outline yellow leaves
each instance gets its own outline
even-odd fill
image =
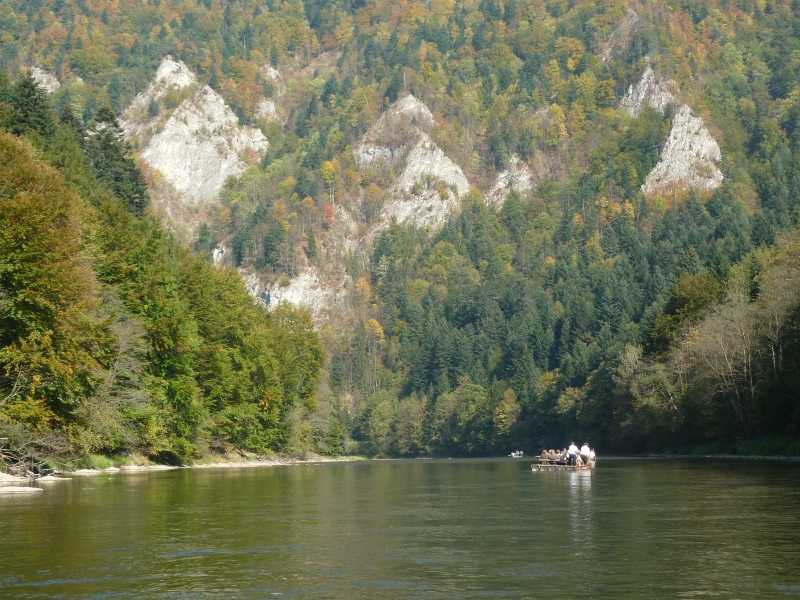
[[[560,374],[557,368],[556,370],[546,371],[537,378],[534,384],[534,388],[537,396],[541,398],[556,388],[560,378]]]
[[[385,334],[382,325],[375,319],[372,318],[367,320],[366,325],[369,332],[379,343],[384,341]]]
[[[635,208],[633,204],[628,200],[626,200],[623,205],[623,213],[625,217],[631,220],[635,220]]]
[[[335,178],[337,169],[335,163],[329,160],[322,163],[320,170],[320,174],[323,180],[329,185],[331,185]]]
[[[444,20],[453,14],[455,5],[454,0],[431,0],[430,5],[430,12],[438,18]]]
[[[289,175],[280,182],[278,186],[278,192],[280,196],[284,198],[288,198],[296,188],[297,182],[294,176]]]
[[[580,63],[585,53],[585,48],[582,42],[576,38],[566,37],[561,37],[556,42],[556,49],[565,67],[570,73],[574,72]]]
[[[561,69],[558,63],[555,59],[551,59],[545,66],[544,70],[547,83],[551,94],[550,99],[559,100],[564,95],[565,89],[565,84],[561,76]]]
[[[356,295],[361,302],[365,304],[369,303],[372,297],[372,289],[369,281],[367,277],[363,276],[359,277],[355,284]]]
[[[406,291],[408,298],[412,303],[419,304],[427,293],[430,287],[430,283],[426,280],[417,278],[408,284]]]

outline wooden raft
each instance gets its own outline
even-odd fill
[[[590,465],[580,464],[573,465],[565,464],[560,464],[553,461],[545,460],[540,460],[539,462],[531,465],[531,469],[533,472],[542,471],[591,471],[595,465],[589,464]]]

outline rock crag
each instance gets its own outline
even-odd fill
[[[221,96],[209,86],[199,84],[198,78],[181,62],[168,55],[161,62],[153,80],[144,91],[137,96],[121,118],[121,124],[128,138],[140,151],[140,157],[154,175],[151,179],[151,196],[157,206],[177,228],[191,230],[196,224],[190,213],[214,203],[227,179],[241,174],[246,168],[248,158],[257,159],[267,150],[268,141],[259,129],[242,125]]]
[[[534,176],[529,166],[516,155],[513,154],[506,169],[497,174],[494,185],[486,195],[486,201],[489,205],[497,208],[501,208],[505,202],[507,194],[512,191],[522,194],[534,188]]]
[[[703,120],[692,112],[688,105],[683,104],[678,109],[673,119],[671,131],[661,154],[659,162],[648,175],[642,187],[643,191],[647,194],[673,189],[692,188],[710,191],[722,185],[724,177],[717,165],[721,159],[721,152],[718,144],[704,124]]]
[[[645,108],[649,108],[664,114],[667,108],[675,104],[676,100],[674,93],[677,87],[673,81],[658,78],[652,68],[648,65],[639,81],[635,84],[630,85],[627,92],[621,101],[621,105],[633,118],[638,117]]]
[[[55,75],[37,66],[32,66],[30,69],[30,74],[36,84],[46,91],[49,94],[56,92],[62,85]]]
[[[354,152],[356,163],[362,169],[373,167],[389,167],[399,174],[388,193],[388,197],[377,223],[373,227],[369,235],[370,239],[394,221],[422,228],[437,229],[444,224],[449,216],[459,209],[458,198],[469,191],[470,185],[461,168],[447,156],[430,137],[435,125],[432,113],[422,102],[412,95],[407,95],[395,102],[368,131]]]
[[[649,64],[638,83],[630,86],[620,105],[633,117],[638,117],[646,107],[664,114],[669,110],[674,110],[671,129],[660,155],[659,161],[646,178],[641,189],[646,194],[693,189],[712,191],[722,184],[724,177],[718,166],[721,159],[721,151],[719,145],[705,125],[703,119],[695,114],[687,104],[678,102],[677,86],[672,80],[667,81],[658,77]]]

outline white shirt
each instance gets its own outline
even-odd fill
[[[581,453],[579,454],[588,456],[590,453],[590,448],[588,447],[589,446],[585,444],[581,447],[580,452]]]
[[[573,455],[577,455],[578,453],[578,449],[576,445],[575,444],[571,444],[568,449],[568,454]]]
[[[594,450],[590,450],[589,454],[589,458],[592,460],[594,460],[596,456]]]

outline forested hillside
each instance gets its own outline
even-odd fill
[[[287,308],[269,314],[256,307],[235,271],[217,269],[181,246],[154,220],[143,216],[148,195],[111,112],[100,110],[88,128],[68,110],[54,115],[43,91],[27,76],[12,85],[0,81],[0,189],[0,436],[5,458],[62,460],[137,453],[162,461],[186,461],[211,452],[234,448],[265,452],[286,447],[290,412],[313,403],[315,383],[322,353],[308,316]]]
[[[795,452],[799,450],[797,225],[800,217],[800,8],[791,0],[636,1],[590,2],[581,0],[269,1],[27,2],[0,0],[0,65],[13,76],[28,71],[51,90],[49,102],[65,117],[48,133],[34,134],[34,143],[84,197],[95,193],[95,181],[117,197],[117,203],[92,200],[83,228],[149,227],[147,235],[108,235],[134,268],[158,217],[221,271],[211,269],[166,236],[159,243],[177,294],[197,322],[191,374],[205,413],[185,439],[206,439],[202,423],[216,423],[214,438],[260,448],[281,446],[288,426],[295,446],[331,452],[479,454],[563,444],[566,436],[586,436],[604,449],[639,451],[700,447],[721,450]],[[309,356],[303,391],[280,396],[269,418],[251,408],[253,397],[215,369],[251,369],[213,349],[221,304],[246,305],[235,271],[270,315],[245,310],[247,317],[272,328],[290,327]],[[180,195],[179,184],[217,175],[212,160],[181,170],[202,145],[238,149],[222,155],[232,176],[199,201]],[[274,352],[276,373],[285,367],[272,339],[249,326],[219,343],[248,355]],[[143,176],[115,143],[114,115],[121,117]],[[285,303],[309,308],[327,354],[323,359],[306,322],[286,310]],[[236,301],[187,291],[219,279],[236,291]],[[92,259],[98,289],[122,287],[128,271],[108,281],[103,260]],[[82,152],[60,159],[53,149],[68,126]],[[125,310],[148,319],[149,299],[116,293]],[[7,129],[24,134],[14,102],[6,100]],[[93,233],[88,249],[109,256],[103,235]],[[167,386],[179,381],[160,367],[150,371]],[[322,370],[314,404],[308,402],[318,363]],[[233,422],[259,423],[254,438]],[[203,275],[181,277],[185,263]]]

